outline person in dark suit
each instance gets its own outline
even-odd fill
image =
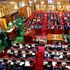
[[[3,65],[1,61],[0,64],[0,70],[3,70]]]
[[[12,40],[8,37],[7,36],[6,42],[8,43],[8,47],[11,47],[12,45]]]
[[[51,61],[49,61],[47,66],[47,70],[53,70],[53,66]]]
[[[4,40],[5,36],[3,32],[0,32],[0,38],[2,41],[2,45],[4,45]]]
[[[20,36],[20,32],[21,30],[18,26],[17,29],[15,32],[16,32],[18,36]]]

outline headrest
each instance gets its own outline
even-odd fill
[[[35,44],[32,44],[32,47],[35,47]]]
[[[7,52],[7,53],[11,53],[11,49],[10,48]]]
[[[51,46],[54,47],[54,45]]]
[[[54,53],[56,52],[52,52],[52,55],[56,54]]]
[[[22,51],[22,53],[25,53],[25,51]]]
[[[26,54],[21,55],[25,58],[26,56]]]
[[[25,46],[29,46],[27,43]]]
[[[34,51],[33,53],[32,51],[32,55],[35,55]]]
[[[23,62],[19,62],[21,63],[19,65],[21,66],[26,63]]]
[[[62,62],[62,65],[66,65],[66,62]]]
[[[18,60],[15,62],[19,63],[22,61]]]
[[[57,62],[52,62],[52,65],[55,66],[56,66]]]
[[[22,44],[19,44],[20,48],[23,48]]]
[[[30,62],[29,61],[25,61],[25,66],[30,66]]]
[[[31,46],[28,46],[29,49]]]
[[[14,65],[14,62],[11,62],[10,65]]]
[[[14,53],[18,53],[18,50],[15,50]]]

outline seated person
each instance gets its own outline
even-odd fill
[[[66,59],[67,61],[67,53],[65,52],[63,52],[63,59]]]
[[[48,58],[48,52],[44,52],[44,57],[45,59]]]
[[[65,68],[69,70],[70,70],[70,62],[66,62],[66,64]]]
[[[0,63],[0,70],[3,70],[3,65],[1,60]]]
[[[48,62],[44,61],[43,64],[43,66],[44,70],[46,70]]]
[[[12,45],[12,41],[11,38],[7,37],[6,41],[8,44],[9,49]]]
[[[70,45],[68,45],[68,50],[70,50]]]
[[[22,57],[21,52],[19,49],[18,54],[18,58],[21,58]]]
[[[19,44],[17,42],[15,45],[15,42],[12,46],[12,47],[17,48],[19,47]]]
[[[49,44],[48,47],[49,50],[52,50],[52,46],[51,48],[52,45]]]
[[[61,62],[57,62],[56,67],[55,65],[55,70],[61,70],[62,69],[62,65]]]
[[[36,58],[36,52],[34,51],[33,50],[31,56],[34,58]]]
[[[58,51],[61,51],[62,50],[62,46],[60,45],[58,45],[57,48]]]
[[[68,53],[67,54],[67,60],[70,60],[70,52]]]
[[[25,61],[25,66],[30,66],[30,61],[28,60]]]
[[[47,68],[45,69],[49,70],[53,70],[53,66],[51,61],[49,61],[47,65]]]
[[[64,50],[67,51],[68,50],[68,46],[67,45],[63,46],[65,47]]]

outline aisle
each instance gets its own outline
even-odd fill
[[[36,54],[37,59],[36,60],[35,65],[35,69],[33,70],[43,70],[43,66],[44,54],[44,47],[43,46],[39,46],[38,49],[39,49]]]

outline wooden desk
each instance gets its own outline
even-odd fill
[[[62,38],[62,34],[48,34],[47,37],[48,42],[49,41],[53,41],[51,40],[56,41],[64,41],[63,36]]]
[[[24,42],[27,43],[33,43],[33,38],[35,37],[36,33],[35,29],[33,29],[26,31],[26,33],[24,35]]]
[[[15,32],[17,29],[15,25],[12,29],[6,31],[7,34],[9,38],[11,38],[13,41],[17,35],[17,33]]]

